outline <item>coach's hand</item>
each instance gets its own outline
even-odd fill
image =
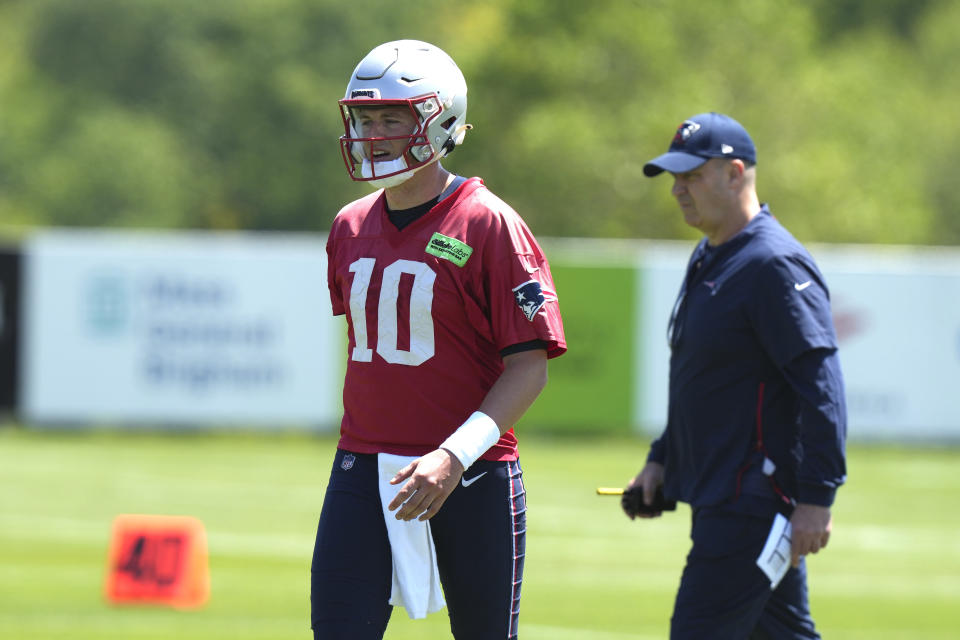
[[[620,503],[627,516],[633,519],[637,517],[646,518],[660,517],[661,512],[644,512],[632,508],[628,498],[631,492],[638,490],[642,491],[642,499],[645,505],[653,505],[657,488],[663,484],[664,478],[664,466],[656,462],[648,462],[637,476],[626,486],[624,498]]]
[[[413,461],[398,472],[389,482],[394,485],[407,481],[387,507],[391,511],[397,510],[396,519],[408,521],[417,518],[422,521],[426,520],[436,515],[461,478],[464,470],[462,465],[456,457],[445,449],[437,449]]]
[[[811,504],[801,503],[796,506],[790,519],[792,530],[792,554],[791,562],[793,567],[797,567],[801,557],[809,553],[816,553],[821,549],[827,546],[832,528],[832,519],[829,507]]]

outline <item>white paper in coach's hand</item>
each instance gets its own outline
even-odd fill
[[[775,518],[764,547],[756,562],[758,566],[769,578],[771,582],[771,591],[776,588],[790,567],[791,554],[792,528],[790,523],[783,515],[778,513]]]

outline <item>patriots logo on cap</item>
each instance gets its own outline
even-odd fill
[[[519,285],[512,290],[517,304],[528,320],[532,321],[541,307],[545,304],[546,300],[539,282],[535,280],[530,280],[520,285]]]
[[[687,120],[680,125],[673,140],[674,144],[685,144],[693,134],[701,128],[701,125],[691,120]]]

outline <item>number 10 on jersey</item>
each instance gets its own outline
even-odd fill
[[[417,366],[425,362],[435,354],[434,329],[432,314],[433,292],[436,274],[426,263],[401,259],[392,263],[383,270],[379,298],[377,302],[377,321],[376,352],[388,363]],[[350,264],[349,271],[354,274],[349,303],[354,335],[356,344],[350,358],[358,362],[372,362],[373,353],[369,341],[366,318],[369,286],[373,276],[376,262],[376,258],[361,258]],[[409,350],[399,348],[398,315],[401,277],[405,274],[412,276],[413,280],[409,303]]]

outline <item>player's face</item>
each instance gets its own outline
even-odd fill
[[[698,229],[710,238],[724,227],[726,220],[726,213],[729,209],[732,195],[729,182],[728,160],[717,158],[709,160],[699,167],[689,172],[672,174],[674,178],[672,193],[679,205],[687,224]]]
[[[388,138],[383,140],[377,140],[364,144],[369,146],[366,150],[369,158],[375,162],[389,161],[398,158],[403,152],[409,142],[409,136],[414,132],[418,124],[414,116],[408,108],[400,106],[387,106],[383,107],[359,107],[352,110],[354,125],[360,137],[367,138]]]

